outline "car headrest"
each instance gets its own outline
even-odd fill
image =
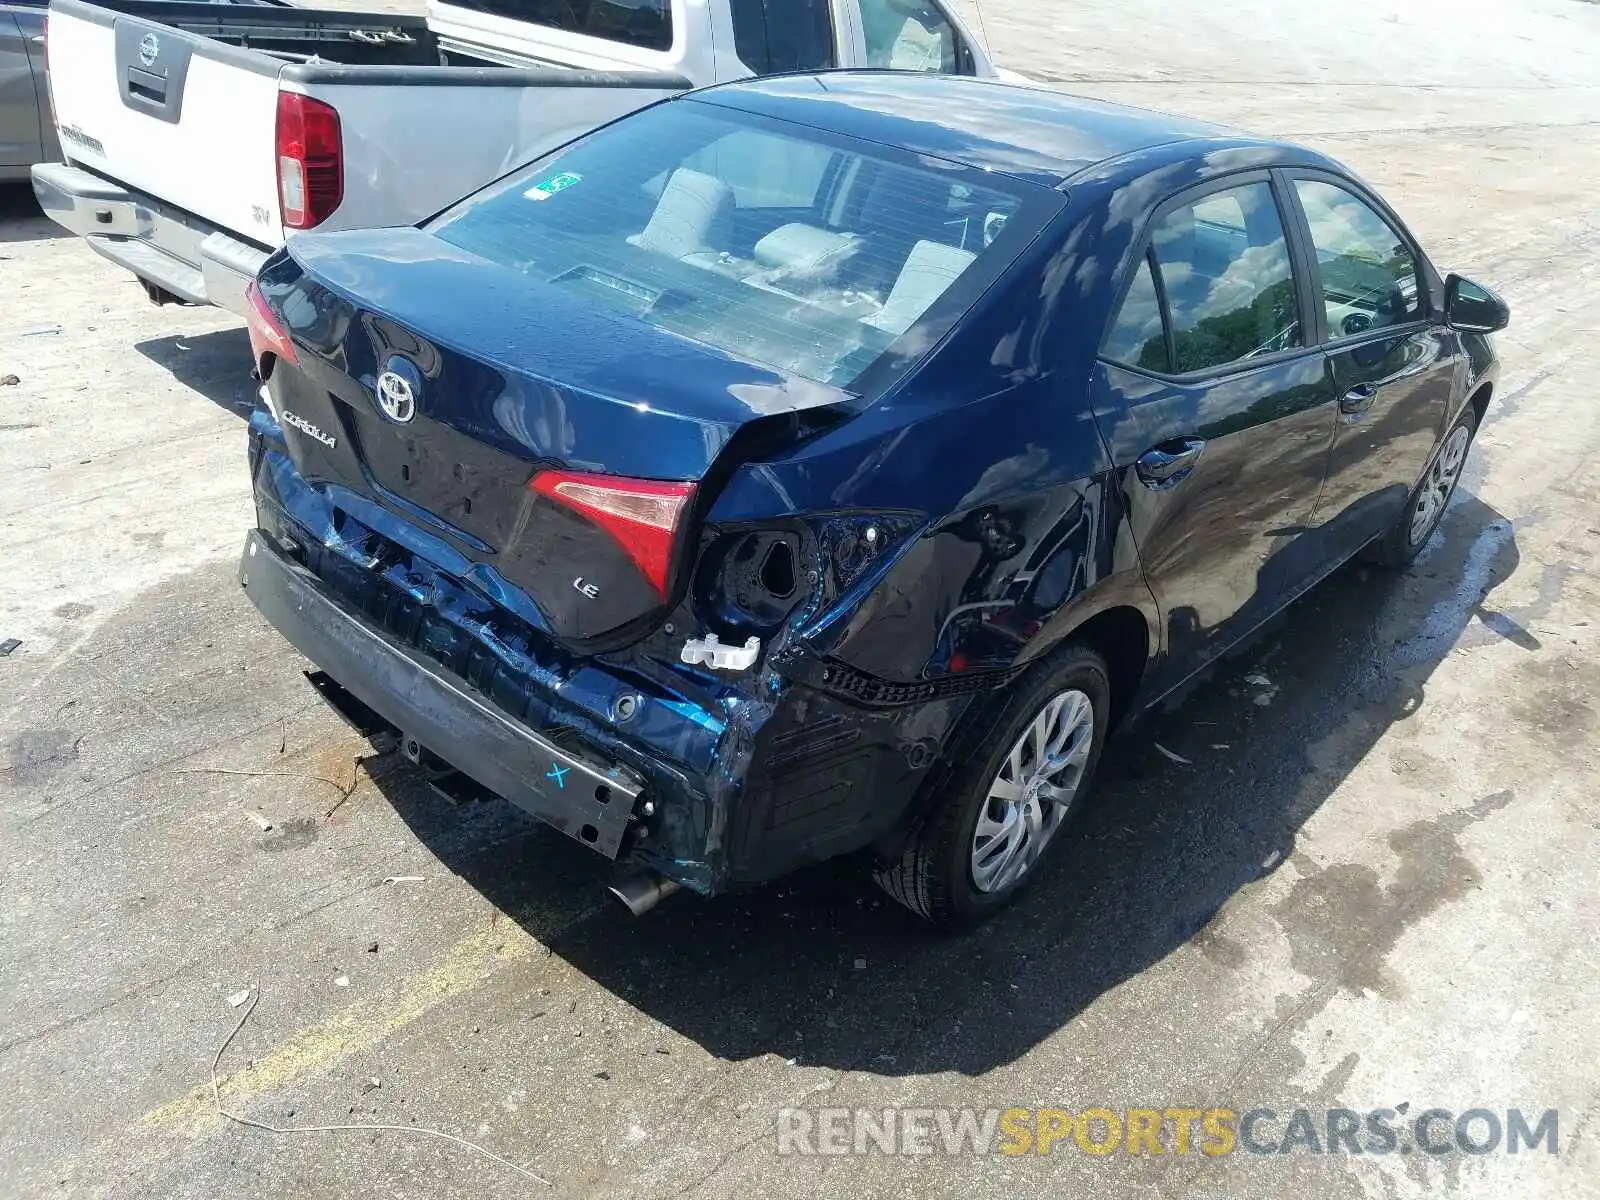
[[[672,174],[645,229],[627,239],[632,245],[679,259],[714,247],[712,243],[714,232],[726,221],[730,220],[734,209],[734,196],[730,186],[715,177],[687,168],[680,168]]]
[[[951,286],[976,258],[974,253],[940,243],[924,240],[915,244],[882,309],[875,315],[864,319],[864,323],[898,336],[905,333]]]
[[[834,232],[801,223],[791,223],[782,226],[765,236],[755,245],[753,253],[756,262],[789,278],[826,279],[860,246],[854,236]]]

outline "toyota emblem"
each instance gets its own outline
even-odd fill
[[[410,380],[391,367],[379,376],[377,383],[377,398],[384,415],[396,423],[407,423],[413,419],[416,409],[416,389]]]

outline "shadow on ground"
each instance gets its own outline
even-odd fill
[[[168,336],[137,343],[134,348],[145,357],[170,373],[181,383],[209,399],[222,409],[247,420],[252,410],[256,385],[251,379],[252,359],[248,334],[244,326],[191,336]]]
[[[0,243],[20,243],[70,236],[67,232],[44,215],[36,201],[30,185],[26,183],[0,183]]]
[[[615,905],[592,907],[608,872],[582,848],[532,824],[488,846],[452,835],[435,802],[386,771],[389,799],[443,863],[580,970],[628,1003],[727,1061],[768,1054],[810,1065],[894,1075],[954,1071],[974,1076],[1017,1059],[1083,1011],[1096,998],[1191,942],[1223,968],[1244,966],[1246,948],[1201,933],[1235,892],[1273,871],[1293,853],[1298,831],[1389,728],[1423,708],[1433,668],[1463,639],[1532,639],[1518,614],[1484,609],[1486,593],[1513,573],[1519,561],[1513,524],[1473,496],[1461,493],[1437,546],[1402,577],[1348,566],[1295,606],[1246,653],[1108,755],[1100,788],[1052,873],[1017,906],[980,931],[954,938],[935,935],[878,893],[853,863],[828,864],[754,893],[712,901],[677,897],[640,922]],[[1258,671],[1271,679],[1270,704],[1243,676]],[[1155,741],[1192,762],[1182,766],[1152,750]],[[1394,917],[1401,925],[1427,914],[1425,908]]]

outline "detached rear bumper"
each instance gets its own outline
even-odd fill
[[[438,666],[346,611],[329,597],[316,577],[283,557],[264,534],[253,530],[247,538],[239,570],[240,585],[267,620],[310,660],[380,716],[443,760],[539,819],[613,860],[618,857],[643,784],[625,768],[577,757],[511,719],[441,672]]]
[[[84,170],[62,163],[39,163],[31,171],[34,192],[45,213],[69,231],[83,238],[94,251],[181,299],[194,304],[218,306],[242,316],[246,315],[245,289],[270,253],[188,214]]]

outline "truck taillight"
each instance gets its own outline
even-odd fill
[[[298,360],[293,344],[281,323],[268,305],[257,281],[251,280],[247,289],[247,326],[254,359],[259,371],[265,355],[270,354],[295,364]]]
[[[535,476],[529,486],[536,492],[558,502],[594,522],[615,539],[659,593],[665,598],[677,525],[694,492],[695,484],[686,482],[665,482],[559,471],[544,471]]]
[[[276,148],[280,205],[283,224],[290,229],[311,229],[332,215],[342,201],[343,183],[342,135],[338,113],[331,105],[295,92],[279,92],[276,115]]]

